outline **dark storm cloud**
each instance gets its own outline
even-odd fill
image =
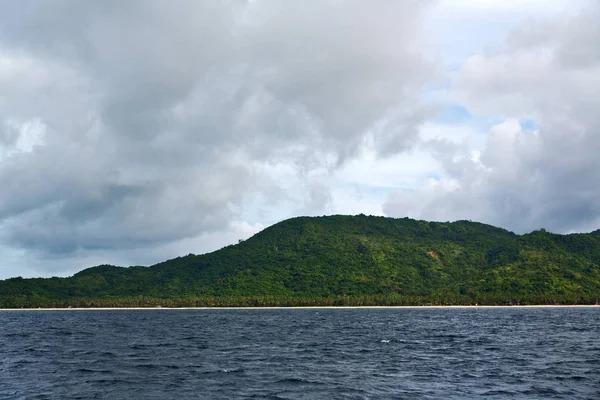
[[[261,173],[268,164],[286,162],[299,171],[334,166],[353,156],[366,140],[372,141],[383,155],[404,150],[414,141],[418,127],[430,112],[419,102],[421,87],[436,70],[421,54],[420,18],[424,2],[305,1],[301,2],[231,1],[29,1],[0,3],[0,144],[6,148],[33,121],[38,121],[37,134],[28,139],[29,145],[0,159],[0,220],[2,244],[48,253],[65,254],[83,249],[142,249],[229,228],[229,223],[239,216],[240,205],[249,194],[261,193],[269,204],[276,204],[281,193],[272,177]],[[304,206],[324,207],[330,200],[327,189],[306,181],[309,188]]]

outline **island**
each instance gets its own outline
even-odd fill
[[[155,265],[124,267],[101,265],[83,270],[70,277],[35,278],[27,279],[17,277],[0,281],[0,308],[153,307],[383,306],[448,305],[547,305],[598,304],[600,297],[600,230],[578,234],[554,234],[543,229],[521,235],[493,226],[471,221],[433,222],[403,218],[401,219],[361,215],[354,216],[341,215],[291,218],[273,225],[249,238],[211,253],[179,257]]]

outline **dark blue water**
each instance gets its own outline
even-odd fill
[[[0,311],[0,399],[189,399],[228,399],[241,398],[274,399],[449,399],[481,398],[600,399],[600,308],[488,308],[482,309],[333,309],[62,311]]]

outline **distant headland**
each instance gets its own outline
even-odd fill
[[[598,304],[600,297],[600,230],[585,234],[560,235],[540,230],[521,236],[497,227],[470,221],[436,222],[368,216],[355,216],[298,217],[283,221],[267,228],[248,239],[208,254],[179,257],[149,267],[135,266],[126,268],[108,265],[102,265],[86,269],[69,278],[13,278],[0,281],[0,308],[135,307],[280,307],[307,306],[436,306],[469,305],[553,305]]]

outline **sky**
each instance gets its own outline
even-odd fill
[[[94,264],[149,265],[182,255],[206,253],[247,238],[276,222],[299,215],[364,214],[442,221],[471,220],[496,225],[520,234],[543,228],[556,233],[588,232],[600,228],[600,5],[597,1],[441,0],[437,1],[277,0],[119,0],[91,1],[67,0],[0,0],[0,278],[67,276]]]

